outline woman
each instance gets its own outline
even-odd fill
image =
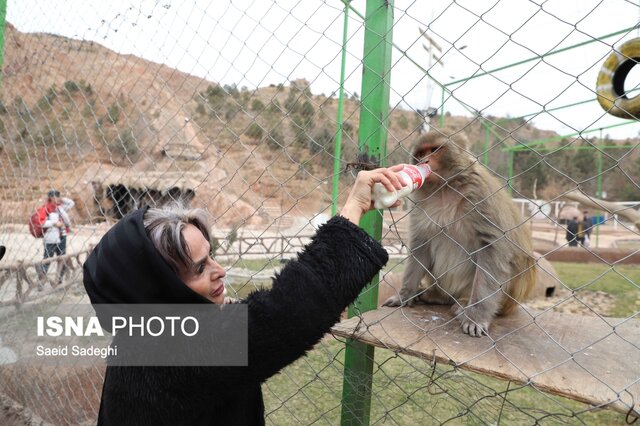
[[[322,226],[296,261],[288,263],[274,280],[271,289],[256,290],[243,301],[248,306],[248,367],[107,367],[98,421],[102,425],[155,425],[164,424],[249,425],[264,424],[264,408],[260,384],[310,350],[339,319],[340,315],[388,260],[386,250],[357,226],[363,213],[372,208],[371,190],[374,183],[380,182],[390,191],[401,189],[404,185],[395,174],[402,166],[360,172],[340,214]],[[224,269],[209,256],[209,232],[202,211],[143,208],[125,217],[104,236],[84,264],[84,283],[92,304],[119,303],[212,303],[221,304],[224,300]]]

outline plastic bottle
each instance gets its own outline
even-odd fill
[[[421,187],[431,173],[429,165],[425,163],[415,165],[405,164],[403,169],[396,173],[400,179],[407,184],[401,189],[390,192],[380,183],[375,183],[372,189],[372,199],[374,202],[374,207],[377,209],[387,208],[393,205],[399,199],[405,197]]]

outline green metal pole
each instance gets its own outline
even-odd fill
[[[507,188],[509,195],[512,195],[512,182],[513,174],[514,162],[514,158],[515,152],[513,151],[509,151],[508,164],[508,188]]]
[[[337,117],[337,125],[338,125],[335,137],[334,160],[334,169],[332,187],[332,216],[336,216],[339,188],[339,181],[341,157],[341,149],[343,129],[344,86],[346,59],[346,49],[348,33],[348,16],[349,8],[348,3],[350,0],[345,1],[342,47],[341,66],[340,82]]]
[[[445,94],[445,90],[446,90],[445,86],[442,86],[441,104],[440,123],[439,122],[440,128],[443,128],[444,126],[444,112]]]
[[[488,167],[489,155],[489,125],[485,123],[483,123],[484,127],[484,147],[483,160],[483,164]]]
[[[362,92],[359,132],[359,149],[382,164],[386,156],[387,131],[389,116],[390,75],[392,50],[393,0],[367,0],[363,59]],[[368,425],[370,421],[371,391],[374,355],[374,347],[350,339],[346,345],[341,418],[341,426]],[[379,277],[376,275],[370,285],[358,298],[348,311],[349,317],[377,308],[378,287]],[[360,222],[360,226],[373,237],[380,241],[382,230],[382,215],[379,210],[366,213]]]
[[[6,8],[7,0],[0,0],[0,84],[3,79],[2,67],[3,63],[4,49],[5,27],[6,17]]]
[[[602,149],[598,145],[597,154],[597,167],[596,190],[597,198],[602,199],[602,178],[603,166]],[[596,228],[596,248],[599,248],[599,224]],[[602,129],[600,135],[599,145],[603,144],[602,143]],[[599,219],[601,212],[599,210],[595,213]]]

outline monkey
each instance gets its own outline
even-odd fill
[[[426,303],[452,305],[452,312],[459,320],[464,333],[477,337],[487,334],[494,316],[510,314],[534,287],[536,270],[530,234],[526,227],[521,226],[523,219],[502,184],[468,152],[468,141],[464,135],[451,129],[439,129],[427,132],[418,139],[412,149],[413,164],[428,162],[432,172],[421,188],[412,193],[411,198],[416,205],[410,213],[409,244],[410,254],[404,274],[401,291],[384,302],[383,306],[410,306],[416,303]],[[425,289],[419,288],[424,277]]]

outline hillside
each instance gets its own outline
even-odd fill
[[[307,215],[322,209],[329,204],[338,99],[311,92],[309,82],[303,79],[256,89],[217,84],[131,55],[120,55],[94,42],[79,41],[53,35],[21,33],[8,23],[6,31],[3,89],[0,110],[0,176],[4,183],[0,189],[0,215],[3,221],[23,221],[49,188],[54,187],[73,197],[78,204],[78,217],[85,222],[104,220],[104,211],[97,209],[95,191],[122,184],[128,187],[183,188],[195,193],[193,204],[208,207],[223,226],[264,225],[284,216]],[[408,152],[423,119],[414,112],[395,108],[389,119],[388,164],[409,161]],[[489,166],[498,173],[506,174],[507,156],[500,148],[508,144],[555,136],[554,132],[540,130],[524,122],[511,122],[493,134],[491,144],[501,141],[489,152]],[[352,97],[345,102],[342,164],[356,160],[360,100]],[[479,120],[466,117],[452,117],[447,114],[446,123],[463,129],[474,143],[471,150],[481,156],[485,132]],[[516,167],[525,167],[523,160],[516,160]],[[531,185],[523,181],[523,192]],[[501,117],[487,117],[494,122]]]

